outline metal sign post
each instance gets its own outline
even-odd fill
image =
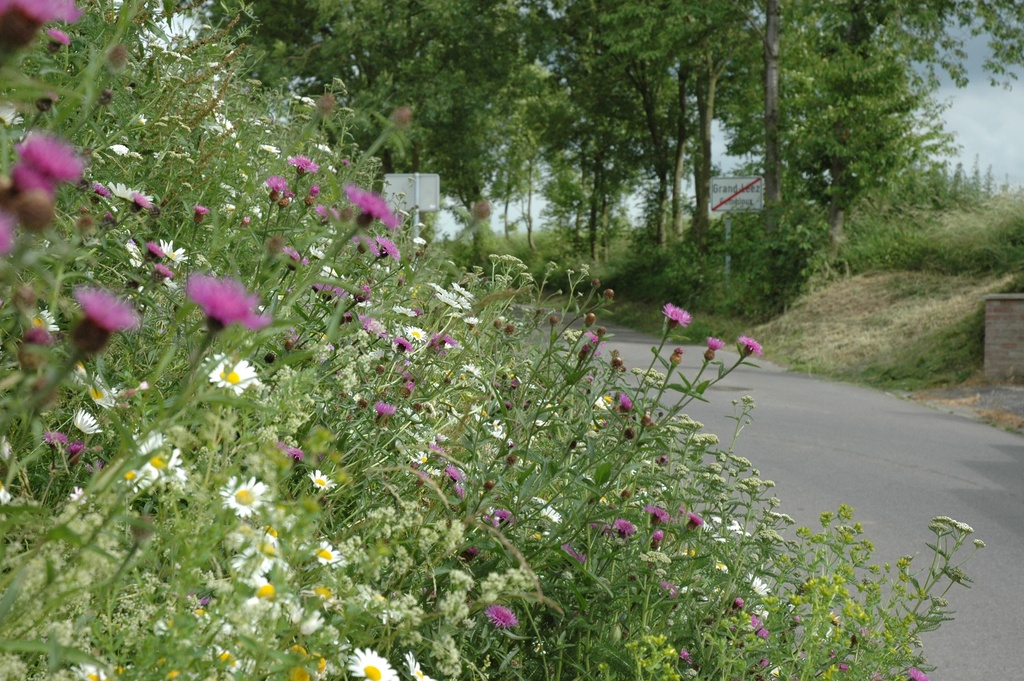
[[[729,281],[731,269],[731,256],[728,245],[731,238],[731,212],[755,212],[763,210],[763,178],[759,176],[750,177],[715,177],[711,179],[710,206],[712,212],[725,212],[725,238],[726,244],[725,267],[725,281]]]
[[[427,173],[412,173],[410,174],[386,174],[383,196],[395,208],[411,213],[413,222],[412,234],[414,238],[419,236],[419,212],[435,212],[439,210],[440,204],[440,182],[439,175]]]

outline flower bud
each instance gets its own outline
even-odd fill
[[[548,322],[551,327],[556,326],[560,321],[559,317],[557,315],[553,314],[548,317]]]
[[[584,321],[586,326],[592,326],[596,321],[596,314],[592,312],[586,314]]]
[[[608,288],[603,291],[603,297],[608,300],[612,300],[613,299],[615,294],[613,289],[609,288]]]

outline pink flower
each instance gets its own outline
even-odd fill
[[[586,556],[583,554],[577,551],[568,543],[561,545],[562,550],[566,552],[568,555],[580,563],[586,563]]]
[[[636,527],[626,519],[620,518],[613,521],[612,528],[619,536],[619,537],[624,539],[636,534]]]
[[[11,180],[17,190],[24,191],[35,189],[42,189],[52,194],[57,184],[63,182],[75,182],[81,177],[84,167],[82,159],[78,157],[73,148],[61,140],[43,134],[33,133],[23,142],[15,147],[20,162],[11,170]]]
[[[375,411],[378,417],[388,417],[393,416],[396,412],[396,407],[388,403],[381,401],[377,401],[374,406]]]
[[[368,226],[375,219],[381,220],[389,230],[395,230],[398,226],[398,220],[384,199],[375,193],[363,190],[352,184],[345,186],[346,195],[351,202],[361,209],[362,213],[360,219],[366,223],[361,226]]]
[[[138,192],[132,192],[132,200],[134,204],[137,208],[144,209],[149,209],[153,207],[153,205],[149,198]]]
[[[161,263],[157,263],[153,266],[156,273],[167,279],[172,279],[174,276],[174,272],[167,267]]]
[[[194,206],[194,212],[193,214],[195,224],[201,224],[206,216],[210,213],[209,208],[198,204]]]
[[[647,505],[643,507],[644,512],[651,514],[651,524],[654,525],[671,522],[671,516],[667,511],[659,507],[651,505]]]
[[[633,403],[631,399],[625,392],[621,392],[618,399],[619,405],[619,410],[624,413],[631,411],[633,407]]]
[[[670,303],[666,303],[663,309],[664,315],[668,318],[669,328],[684,327],[688,326],[692,320],[692,316],[685,310]]]
[[[687,514],[687,527],[692,530],[703,526],[704,522],[702,518],[698,515],[691,512]]]
[[[202,307],[207,317],[208,325],[212,331],[218,331],[233,323],[238,323],[252,330],[260,329],[271,323],[270,317],[258,314],[255,309],[260,303],[257,295],[249,293],[241,282],[230,278],[219,278],[203,275],[193,275],[186,284],[185,291],[188,297]]]
[[[319,166],[309,158],[304,156],[288,157],[288,163],[296,168],[297,175],[314,174],[319,171]]]
[[[518,619],[511,609],[501,605],[494,604],[485,609],[484,613],[491,622],[495,628],[504,629],[510,629],[518,625]]]
[[[99,289],[80,288],[75,291],[74,296],[81,306],[87,318],[101,328],[111,333],[133,329],[139,326],[140,319],[133,306],[110,293]]]
[[[758,356],[762,356],[762,345],[750,337],[740,336],[737,340],[742,357],[746,357],[751,355]]]
[[[707,337],[707,346],[709,350],[714,351],[720,350],[725,347],[725,342],[715,337]]]
[[[57,44],[66,46],[70,45],[70,38],[65,32],[55,28],[51,28],[46,31],[46,35],[50,37],[53,42]]]
[[[925,674],[916,668],[910,668],[908,671],[908,675],[912,681],[929,681],[929,677]]]
[[[166,254],[156,242],[146,242],[145,246],[148,252],[151,257],[158,260],[166,257]]]
[[[378,257],[383,257],[388,256],[396,261],[400,260],[400,253],[396,245],[391,240],[384,237],[376,237],[375,241],[379,248],[379,253]]]
[[[111,192],[103,185],[99,183],[93,183],[92,186],[93,191],[98,195],[107,198],[111,197]]]
[[[33,40],[38,29],[45,23],[56,20],[72,23],[80,18],[82,11],[77,8],[72,0],[0,0],[0,48],[18,48],[26,46]]]
[[[133,306],[110,293],[99,289],[79,288],[74,292],[74,296],[81,306],[86,316],[73,329],[72,340],[76,347],[85,354],[96,354],[105,348],[112,333],[139,327],[140,319]]]
[[[266,179],[265,183],[272,192],[284,193],[284,192],[288,191],[288,184],[286,179],[280,176],[271,176]]]

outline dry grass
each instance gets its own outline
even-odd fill
[[[955,325],[976,311],[981,304],[981,296],[998,290],[1009,282],[1010,276],[983,279],[914,272],[898,272],[851,277],[805,296],[785,314],[760,328],[758,332],[772,352],[773,358],[782,358],[792,366],[830,374],[848,374],[864,367],[884,364],[892,356],[929,352],[925,339]]]

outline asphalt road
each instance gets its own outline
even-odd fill
[[[945,515],[971,525],[987,546],[964,567],[974,583],[969,590],[955,586],[947,596],[956,618],[923,637],[926,657],[938,669],[930,675],[931,680],[978,681],[1003,677],[1011,670],[1019,670],[1024,659],[1020,633],[1024,604],[1024,436],[997,429],[961,415],[944,412],[884,392],[823,380],[759,361],[760,368],[741,367],[707,392],[709,403],[692,402],[685,411],[727,442],[734,428],[732,401],[749,394],[756,402],[751,424],[742,431],[735,452],[750,459],[763,478],[775,481],[781,508],[800,524],[817,529],[819,512],[836,509],[841,503],[851,505],[876,549],[875,563],[894,562],[901,555],[920,555],[921,568],[927,567],[925,543],[935,536],[926,528],[934,516]],[[628,368],[648,367],[657,338],[610,327],[607,349],[618,349]],[[687,347],[682,365],[690,377],[702,360],[703,347]],[[718,353],[728,363],[737,356]]]

